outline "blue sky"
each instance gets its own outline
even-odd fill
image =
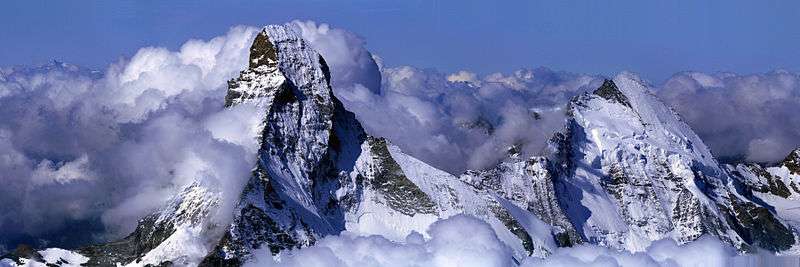
[[[464,69],[480,73],[508,71],[522,67],[544,66],[559,70],[608,75],[624,70],[632,70],[657,83],[678,71],[693,70],[709,72],[730,71],[741,73],[763,72],[779,68],[797,71],[800,65],[800,1],[506,1],[502,2],[462,0],[359,1],[205,1],[15,1],[5,1],[0,13],[0,66],[41,64],[54,59],[100,69],[122,56],[130,56],[139,48],[145,46],[164,46],[175,49],[189,38],[208,38],[224,34],[229,27],[236,25],[261,25],[297,19],[323,22],[354,31],[366,39],[370,50],[384,58],[387,65],[410,65],[449,72]]]

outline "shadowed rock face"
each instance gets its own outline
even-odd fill
[[[744,240],[749,246],[758,247],[771,251],[780,251],[788,249],[795,243],[794,233],[784,225],[766,208],[757,205],[751,202],[740,202],[740,200],[732,199],[733,210],[726,210],[726,218],[732,227]]]
[[[182,225],[202,225],[210,213],[219,203],[219,196],[198,184],[191,184],[183,189],[179,194],[171,199],[162,209],[139,220],[136,228],[131,234],[121,240],[89,246],[75,250],[90,259],[85,265],[90,266],[112,266],[118,263],[124,263],[137,262],[149,252],[160,245],[176,232],[177,226]]]
[[[249,69],[256,69],[263,65],[273,65],[269,67],[277,67],[276,64],[278,59],[277,54],[275,47],[269,39],[269,36],[266,34],[258,34],[255,39],[250,49],[250,54]]]
[[[412,182],[405,175],[400,167],[391,156],[387,146],[386,139],[370,138],[369,143],[378,170],[370,181],[371,186],[380,191],[386,196],[387,204],[392,208],[406,215],[412,216],[418,213],[436,214],[436,206],[431,199]]]
[[[753,163],[742,163],[735,165],[727,165],[728,170],[734,180],[734,184],[738,193],[753,202],[744,202],[734,203],[733,208],[729,213],[729,220],[736,220],[734,229],[746,240],[753,245],[772,251],[782,251],[790,248],[796,241],[793,231],[799,227],[794,216],[795,202],[800,200],[800,176],[796,169],[799,149],[795,149],[777,166],[764,166]],[[781,218],[781,216],[789,216],[789,218]]]
[[[476,171],[468,171],[459,178],[477,190],[489,192],[496,194],[533,214],[544,222],[552,226],[556,244],[563,247],[581,243],[583,241],[558,202],[556,189],[553,183],[557,177],[555,167],[549,159],[542,157],[533,157],[526,159],[519,158],[517,154],[512,154],[510,158],[491,169]],[[508,224],[513,226],[513,221]]]
[[[175,232],[174,225],[170,223],[156,223],[157,216],[151,215],[139,221],[136,230],[128,236],[118,241],[86,247],[78,250],[79,253],[90,258],[86,265],[93,266],[112,266],[116,263],[121,262],[132,262],[141,257],[154,248]]]

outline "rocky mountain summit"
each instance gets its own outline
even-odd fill
[[[515,261],[530,256],[547,256],[557,247],[588,243],[639,252],[655,240],[670,238],[684,244],[705,234],[715,236],[745,253],[757,247],[773,251],[794,252],[800,214],[795,209],[800,192],[800,149],[794,151],[778,166],[768,167],[752,164],[720,165],[702,141],[679,116],[651,93],[644,82],[627,72],[605,82],[597,90],[574,97],[567,107],[567,118],[564,129],[552,137],[548,154],[524,159],[512,149],[507,159],[492,168],[455,175],[439,170],[405,153],[389,141],[366,133],[354,114],[346,110],[333,93],[328,64],[292,26],[269,25],[257,35],[251,47],[249,66],[230,82],[224,106],[253,104],[266,111],[260,129],[257,162],[232,214],[220,214],[222,198],[215,184],[194,183],[187,186],[160,210],[140,220],[135,232],[121,240],[70,251],[57,249],[15,251],[0,262],[12,266],[35,262],[58,266],[93,265],[169,266],[241,266],[257,254],[277,255],[291,249],[313,245],[320,238],[346,231],[361,234],[379,234],[398,241],[414,231],[422,233],[436,220],[465,213],[487,221],[506,245],[513,249]]]

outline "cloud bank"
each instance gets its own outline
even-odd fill
[[[658,96],[674,107],[711,148],[717,156],[759,162],[774,162],[783,159],[791,150],[800,146],[800,74],[783,71],[774,71],[761,74],[740,75],[729,73],[707,74],[695,72],[680,73],[673,76],[658,91]]]
[[[390,266],[394,267],[413,266],[467,266],[493,267],[520,266],[526,267],[549,266],[601,266],[605,267],[624,266],[654,267],[659,266],[696,266],[715,267],[730,266],[737,262],[735,251],[714,238],[705,237],[684,245],[678,245],[672,239],[654,242],[646,251],[633,253],[613,250],[601,246],[583,245],[570,248],[559,248],[546,258],[531,257],[524,259],[512,259],[512,250],[501,242],[488,224],[476,218],[464,215],[457,215],[432,224],[427,232],[430,238],[424,238],[420,233],[412,233],[403,241],[393,241],[380,236],[359,236],[346,232],[336,236],[329,236],[321,240],[314,246],[286,252],[275,260],[267,250],[259,251],[255,260],[246,266],[278,266],[282,267],[303,266],[335,266],[339,267],[360,266]]]

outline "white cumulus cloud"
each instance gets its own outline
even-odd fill
[[[569,248],[558,248],[550,255],[544,258],[533,257],[522,259],[513,259],[511,249],[499,239],[488,224],[476,218],[465,215],[457,215],[434,223],[427,229],[428,239],[415,232],[409,235],[401,242],[391,240],[379,235],[367,236],[360,236],[347,232],[334,236],[329,236],[320,240],[313,246],[285,252],[274,259],[268,250],[256,251],[256,257],[245,266],[278,266],[282,267],[311,266],[364,267],[368,266],[383,267],[442,266],[471,266],[492,267],[521,266],[526,267],[549,266],[590,266],[604,267],[627,266],[647,267],[682,266],[723,267],[742,262],[733,249],[713,237],[702,237],[697,240],[680,246],[672,240],[662,240],[654,242],[644,251],[635,253],[614,250],[596,245],[580,245]]]
[[[658,91],[658,96],[675,108],[679,113],[711,148],[716,156],[760,162],[774,162],[783,159],[791,150],[800,146],[800,79],[800,74],[783,71],[775,71],[767,73],[743,75],[729,73],[707,74],[692,72],[675,74]]]
[[[253,129],[262,119],[255,107],[245,106],[223,109],[227,81],[246,67],[250,44],[258,29],[250,27],[233,27],[227,34],[208,40],[189,40],[177,51],[156,47],[141,48],[133,57],[113,64],[104,72],[87,70],[76,66],[58,62],[39,67],[4,68],[0,70],[0,182],[0,243],[12,247],[19,242],[39,246],[47,244],[68,247],[120,237],[132,231],[138,219],[162,205],[183,186],[193,181],[204,180],[219,185],[226,199],[222,205],[233,206],[254,163],[256,134]]]

